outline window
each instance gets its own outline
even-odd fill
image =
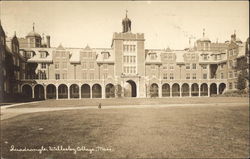
[[[62,63],[62,67],[63,69],[67,68],[67,63],[65,62]]]
[[[94,79],[94,73],[90,73],[90,79]]]
[[[193,73],[192,78],[195,79],[196,79],[196,73]]]
[[[107,73],[103,73],[103,78],[106,79],[108,78],[108,74]]]
[[[59,63],[57,61],[55,64],[55,69],[59,69]]]
[[[173,55],[172,54],[168,54],[168,60],[172,60],[173,59]]]
[[[233,78],[233,72],[231,70],[229,73],[229,78]]]
[[[224,64],[221,64],[220,67],[222,70],[224,68]]]
[[[82,65],[82,69],[87,69],[87,65],[86,62],[83,62]]]
[[[163,65],[163,68],[164,70],[167,69],[167,65]]]
[[[186,79],[190,79],[190,73],[187,73],[186,75]]]
[[[67,79],[67,73],[62,73],[62,79]]]
[[[203,74],[203,79],[207,79],[207,74]]]
[[[195,54],[191,54],[191,60],[195,60]]]
[[[236,70],[234,72],[234,76],[235,78],[238,77],[238,74]]]
[[[167,79],[167,73],[164,73],[163,75],[163,79]]]
[[[46,52],[40,52],[40,58],[46,58]]]
[[[205,69],[203,70],[207,69],[207,65],[202,65],[202,69]]]
[[[85,72],[83,72],[82,77],[83,79],[87,79],[87,73]]]
[[[91,62],[88,64],[90,65],[90,69],[94,69],[94,64],[95,63]]]
[[[151,70],[154,70],[155,69],[155,65],[151,65]]]
[[[208,60],[208,55],[204,54],[206,55],[203,55],[203,60],[206,60],[204,61]]]
[[[174,69],[174,65],[172,64],[170,64],[169,69],[173,70]]]
[[[221,54],[217,55],[217,60],[221,60],[221,55],[219,55]]]
[[[41,69],[46,69],[46,63],[41,63]]]
[[[103,59],[108,59],[109,55],[108,51],[107,53],[106,51],[103,55]]]
[[[236,82],[234,82],[234,88],[237,89],[238,87],[238,83]]]
[[[224,79],[224,75],[225,74],[221,73],[221,79]]]
[[[156,53],[152,53],[150,56],[151,61],[152,60],[156,60],[156,56],[157,58]]]
[[[55,79],[58,80],[60,79],[60,74],[56,73],[55,75]]]
[[[192,69],[196,69],[196,64],[192,64]]]
[[[172,73],[170,73],[170,79],[174,79],[174,74]]]
[[[108,65],[107,64],[103,64],[103,69],[107,70],[108,69]]]
[[[186,65],[186,69],[190,69],[190,64],[188,62]]]
[[[232,83],[230,81],[229,85],[229,89],[232,89]]]

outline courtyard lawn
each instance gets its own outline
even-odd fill
[[[193,158],[208,158],[212,157],[217,158],[233,158],[237,157],[241,158],[245,158],[249,157],[249,108],[247,104],[243,105],[225,106],[186,106],[159,108],[161,107],[141,108],[107,109],[95,109],[75,110],[46,112],[20,115],[14,118],[1,121],[1,143],[2,157],[6,159],[70,159],[93,158]],[[54,146],[59,146],[75,148],[78,146],[84,146],[87,148],[94,148],[98,146],[105,148],[111,148],[113,151],[100,151],[91,153],[85,152],[78,152],[74,155],[73,152],[44,152],[40,154],[37,152],[9,152],[11,145],[21,148],[36,148]],[[231,98],[227,98],[226,102],[230,102]]]
[[[249,102],[249,98],[245,97],[191,97],[193,98],[188,97],[178,98],[180,97],[177,97],[173,98],[120,98],[98,99],[76,99],[66,100],[68,99],[60,100],[50,100],[40,101],[37,103],[19,105],[12,108],[25,108],[46,107],[68,107],[89,106],[96,106],[100,103],[104,106],[109,106],[113,105],[117,106],[122,105],[156,105],[177,104],[204,104],[208,103],[212,104],[221,103],[247,103]]]

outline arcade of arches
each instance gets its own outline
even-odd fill
[[[109,83],[104,86],[100,84],[92,84],[94,85],[86,84],[79,85],[77,84],[70,84],[72,85],[61,84],[57,86],[53,84],[44,85],[38,84],[32,86],[28,84],[22,85],[22,91],[23,95],[27,98],[32,98],[37,100],[50,99],[69,99],[78,98],[76,99],[83,98],[104,98],[127,97],[137,97],[137,89],[138,87],[134,81],[130,80],[125,83],[124,87],[118,84],[117,85]],[[213,83],[209,84],[205,83],[197,84],[199,83],[194,83],[190,84],[186,83],[181,84],[175,83],[171,84],[165,83],[161,85],[156,83],[149,84],[149,95],[146,97],[189,97],[198,96],[196,97],[205,96],[210,96],[218,94],[222,94],[226,88],[226,83]]]

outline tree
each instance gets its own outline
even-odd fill
[[[245,73],[241,72],[238,77],[237,82],[238,83],[237,88],[240,90],[244,90],[246,87],[246,79],[243,74]]]

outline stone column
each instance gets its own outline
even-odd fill
[[[208,97],[210,97],[210,85],[208,85]]]
[[[70,88],[67,84],[68,95],[68,99],[70,99]]]
[[[103,85],[102,88],[102,99],[105,99],[106,96],[105,91],[105,85]],[[116,92],[115,91],[115,93],[116,93]]]
[[[47,97],[46,85],[44,85],[44,98],[46,101]]]
[[[172,84],[170,84],[170,98],[172,98]]]
[[[198,89],[199,95],[197,96],[201,97],[201,90],[200,92],[201,87],[199,83],[198,85],[199,91]]]
[[[79,99],[81,99],[81,84],[79,84]]]
[[[189,97],[192,97],[192,86],[193,85],[189,84]]]
[[[56,84],[56,100],[58,100],[58,86]]]
[[[179,90],[180,93],[180,97],[182,97],[182,83],[179,84],[180,92]]]
[[[92,100],[92,86],[90,86],[90,97]]]
[[[218,96],[219,93],[219,86],[216,82],[217,94]]]
[[[36,98],[35,97],[34,86],[32,86],[32,99]]]
[[[160,83],[158,89],[159,87],[159,94],[158,95],[160,99],[162,96],[162,85]]]

